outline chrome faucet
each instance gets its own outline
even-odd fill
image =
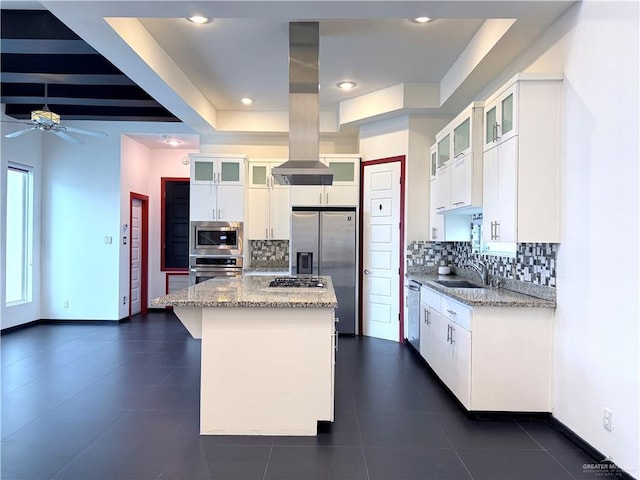
[[[470,268],[480,275],[483,285],[489,285],[489,279],[488,268],[486,264],[482,261],[478,261],[476,262],[471,262],[465,265],[465,266]]]

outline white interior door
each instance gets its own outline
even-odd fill
[[[400,298],[399,293],[400,281],[399,266],[401,196],[400,195],[400,180],[401,166],[399,161],[364,166],[363,188],[363,289],[363,335],[396,341],[400,340]]]
[[[141,312],[141,265],[142,241],[141,236],[142,214],[142,201],[138,199],[133,199],[132,203],[131,214],[131,290],[130,296],[131,316]]]

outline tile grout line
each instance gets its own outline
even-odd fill
[[[524,431],[534,442],[540,446],[542,450],[558,464],[562,469],[566,471],[573,480],[576,480],[576,477],[557,459],[539,442],[534,438],[529,431],[517,421],[515,421],[516,425]]]
[[[265,466],[262,479],[266,480],[266,477],[271,457],[271,456],[275,442],[275,436],[273,436],[271,440],[271,443],[269,452]]]
[[[449,436],[445,430],[439,422],[438,423],[438,427],[442,432],[445,437],[449,443],[451,447],[451,448],[461,463],[468,475],[471,480],[475,480],[472,474],[462,458],[459,453]]]

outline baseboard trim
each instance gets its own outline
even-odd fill
[[[130,321],[130,317],[124,317],[117,320],[98,320],[80,319],[76,320],[64,319],[40,319],[5,328],[0,331],[1,335],[18,331],[26,328],[30,328],[39,325],[88,325],[111,326],[118,325],[121,323]]]

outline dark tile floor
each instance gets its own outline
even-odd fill
[[[1,337],[2,369],[1,478],[5,480],[173,479],[188,480],[211,479],[422,479],[522,479],[549,480],[597,478],[582,465],[596,462],[543,421],[479,421],[469,419],[443,389],[415,352],[405,345],[369,338],[341,337],[336,370],[336,421],[332,424],[320,424],[318,437],[234,437],[198,436],[200,342],[192,339],[172,313],[154,312],[117,326],[94,325],[39,325],[11,332]]]

